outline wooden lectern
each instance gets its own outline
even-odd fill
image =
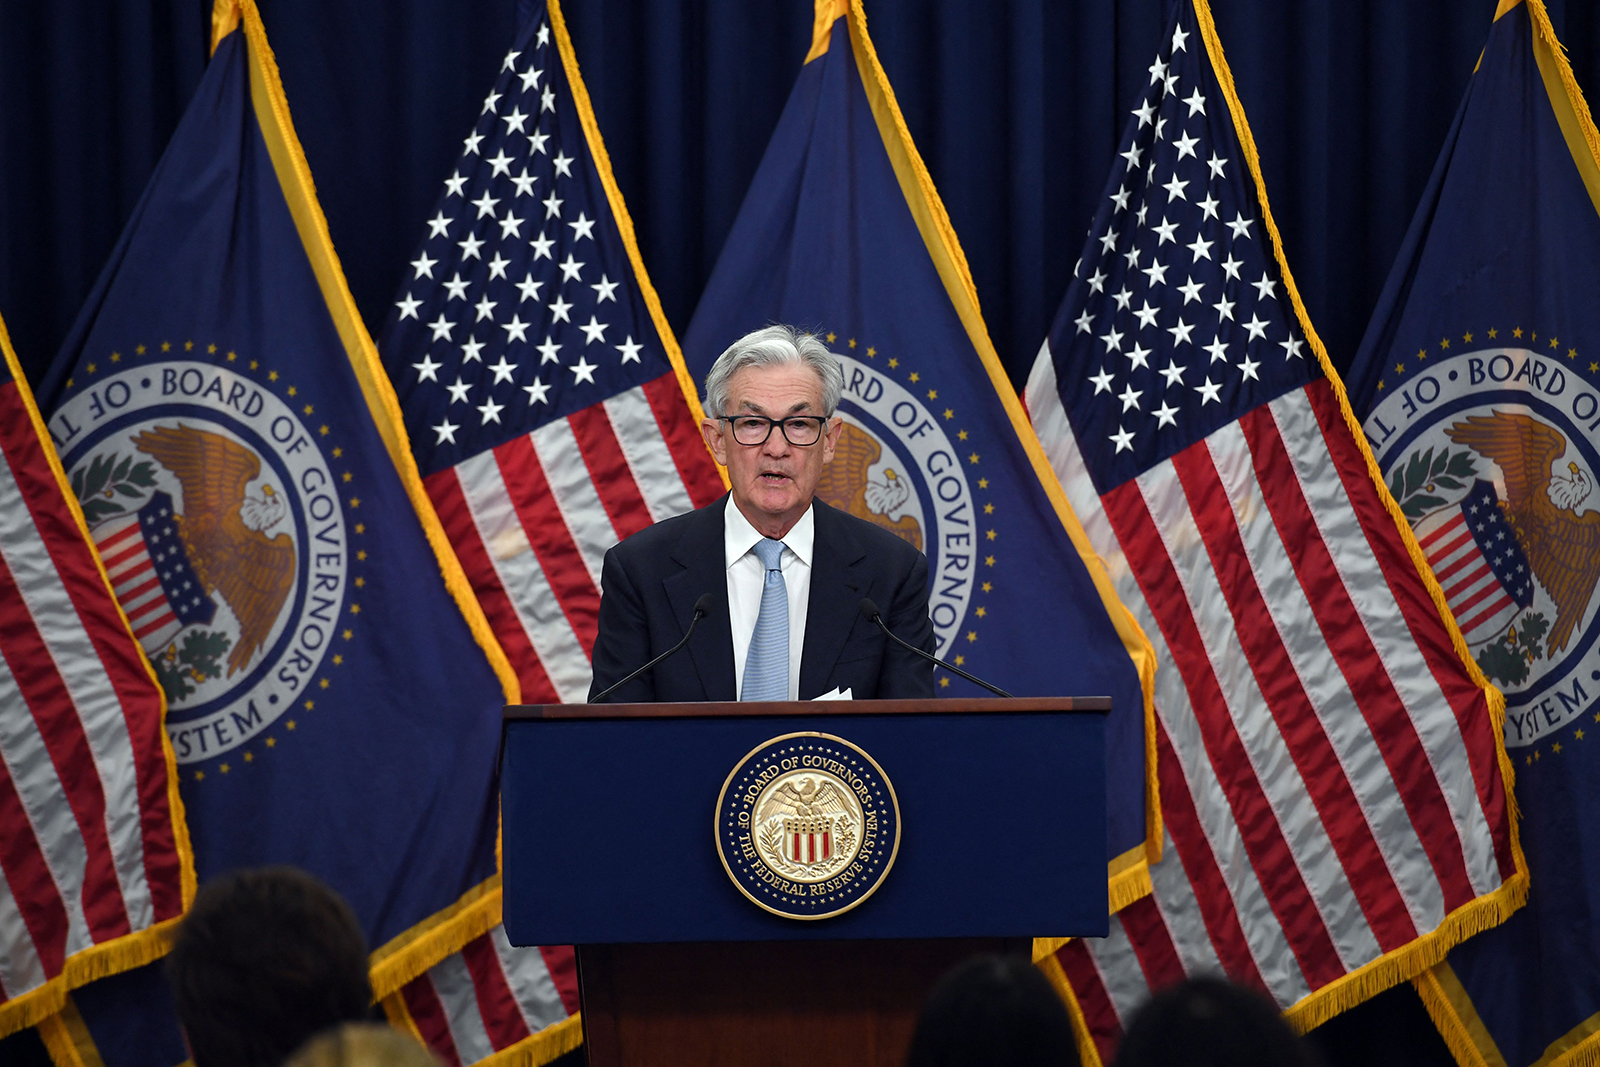
[[[512,945],[576,944],[587,1056],[592,1067],[683,1064],[858,1065],[901,1065],[923,999],[945,970],[978,951],[1028,953],[1033,936],[1103,936],[1107,930],[1104,726],[1109,699],[1079,697],[821,702],[514,706],[506,708],[501,775],[505,928]],[[770,741],[834,737],[867,754],[893,789],[898,846],[874,890],[847,911],[811,921],[784,917],[756,904],[765,888],[739,889],[719,838],[719,802],[734,770]]]

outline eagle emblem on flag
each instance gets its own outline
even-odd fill
[[[1576,462],[1568,461],[1562,474],[1553,473],[1556,461],[1567,452],[1567,439],[1558,429],[1523,413],[1496,410],[1487,416],[1472,416],[1445,431],[1450,440],[1471,448],[1497,464],[1503,473],[1506,499],[1500,504],[1536,578],[1555,603],[1556,615],[1549,631],[1548,646],[1552,652],[1564,650],[1587,610],[1600,576],[1600,511],[1576,512],[1591,492],[1593,480]]]
[[[270,483],[263,484],[260,497],[247,496],[246,487],[260,476],[261,460],[247,448],[217,433],[181,425],[144,431],[132,440],[138,449],[156,459],[180,481],[186,510],[173,518],[195,573],[205,594],[219,593],[239,622],[239,633],[226,663],[229,677],[248,664],[268,636],[294,584],[295,552],[291,537],[281,532],[270,538],[264,532],[280,522],[289,511]]]
[[[1594,493],[1594,471],[1600,468],[1600,440],[1593,439],[1600,394],[1579,384],[1566,367],[1531,349],[1508,347],[1441,353],[1422,373],[1387,392],[1363,425],[1394,498],[1411,524],[1477,666],[1506,696],[1506,742],[1512,749],[1531,745],[1579,717],[1589,702],[1595,656],[1600,649],[1595,592],[1600,582],[1600,500]]]
[[[912,481],[888,465],[873,478],[873,471],[883,458],[884,448],[872,433],[846,420],[831,463],[824,467],[817,489],[817,496],[830,505],[879,526],[900,537],[919,550],[923,549],[921,523],[907,508],[913,494]]]
[[[368,580],[348,574],[350,562],[365,563],[371,553],[349,550],[348,538],[368,527],[345,521],[344,507],[360,507],[362,488],[335,423],[307,426],[301,419],[315,408],[275,393],[273,372],[254,360],[240,364],[218,344],[215,361],[192,359],[131,361],[95,378],[93,388],[74,395],[57,412],[63,456],[118,600],[168,697],[168,732],[179,764],[217,758],[259,736],[288,711],[311,712],[308,685],[320,690],[332,684],[321,668],[335,641],[352,640],[360,602],[345,603],[346,592]]]

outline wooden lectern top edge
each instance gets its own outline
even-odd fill
[[[825,716],[829,715],[1023,713],[1073,712],[1106,715],[1111,709],[1110,697],[1060,697],[905,699],[846,701],[708,702],[596,705],[580,704],[531,705],[506,705],[503,715],[505,721],[571,719],[586,720],[667,718]]]

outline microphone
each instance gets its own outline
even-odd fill
[[[691,621],[682,638],[673,646],[587,701],[590,704],[596,704],[625,684],[679,651],[686,645],[698,621],[709,614],[714,602],[714,596],[708,592],[702,594],[694,604]]]
[[[862,614],[882,629],[886,636],[905,648],[941,667],[1003,698],[1012,698],[1011,694],[929,654],[925,651],[903,640],[891,632],[883,620],[879,608],[870,598],[863,598],[860,602],[859,607]]]

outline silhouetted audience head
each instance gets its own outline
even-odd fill
[[[942,979],[929,996],[920,1015],[907,1060],[907,1067],[1077,1067],[1079,1060],[1067,1010],[1055,988],[1026,958],[984,955],[961,964]]]
[[[284,1067],[440,1067],[440,1062],[426,1048],[410,1037],[381,1024],[373,1023],[347,1023],[334,1030],[325,1032],[312,1039],[288,1060]]]
[[[1214,977],[1197,977],[1155,995],[1133,1014],[1112,1067],[1318,1067],[1319,1060],[1313,1049],[1292,1030],[1273,1003],[1261,994]]]
[[[196,1067],[277,1067],[312,1035],[346,1021],[368,1019],[371,1000],[366,943],[352,910],[336,893],[308,873],[288,866],[232,871],[205,884],[179,926],[167,966],[178,1015]]]

